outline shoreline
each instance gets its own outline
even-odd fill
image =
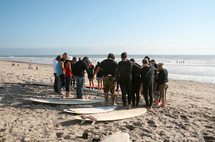
[[[215,85],[215,84],[211,83],[206,83],[198,81],[186,80],[182,80],[178,79],[180,80],[174,79],[169,78],[169,81],[181,81],[190,82],[203,84],[207,84],[211,85],[209,84]],[[31,64],[29,62],[15,61],[4,60],[0,60],[0,61],[11,62],[9,63],[15,62],[13,63],[18,63],[29,64],[27,65]],[[52,68],[52,65],[51,64],[47,64],[43,63],[45,64],[41,63],[31,63],[38,66],[51,66]],[[50,72],[53,73],[53,72],[54,71]]]

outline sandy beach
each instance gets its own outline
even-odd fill
[[[68,108],[81,106],[79,105],[70,106],[66,105],[59,105],[37,104],[23,99],[26,98],[33,97],[56,98],[61,98],[58,94],[54,93],[53,87],[47,86],[37,86],[23,83],[22,80],[34,81],[48,83],[53,83],[54,79],[53,71],[51,65],[47,65],[37,64],[39,70],[35,70],[36,64],[33,64],[34,68],[32,69],[28,69],[28,63],[14,62],[16,66],[11,66],[11,62],[7,61],[0,61],[0,129],[0,141],[12,142],[17,141],[23,141],[27,142],[36,141],[82,141],[86,142],[101,138],[119,131],[127,132],[130,136],[130,141],[166,141],[215,141],[215,84],[206,84],[194,82],[171,80],[169,82],[169,88],[167,94],[167,108],[158,107],[151,110],[140,116],[128,119],[117,121],[101,123],[97,123],[94,125],[87,123],[80,125],[80,121],[73,119],[74,115],[63,113],[62,110]],[[103,98],[103,95],[89,92],[85,92],[84,98]],[[118,95],[116,99],[118,106],[118,110],[123,108],[122,106],[121,95]],[[86,130],[89,135],[88,139],[83,139],[82,135]],[[92,105],[85,105],[89,107],[96,106],[104,106],[104,102]],[[143,107],[144,103],[144,99],[142,99],[139,107]],[[71,92],[75,98],[75,89]]]

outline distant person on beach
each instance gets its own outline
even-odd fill
[[[64,78],[65,80],[64,75],[65,77],[65,72],[64,68],[65,58],[61,58],[59,62],[57,63],[56,67],[58,79],[58,93],[63,96],[61,97],[64,98],[67,96],[63,93],[62,87],[63,88],[65,84]]]
[[[79,57],[79,61],[83,60],[81,59],[83,58]]]
[[[132,75],[132,70],[134,63],[128,60],[127,57],[127,53],[125,52],[124,51],[121,55],[121,60],[118,64],[116,74],[116,80],[114,80],[119,82],[122,93],[122,99],[124,107],[125,110],[126,108],[126,95],[128,95],[128,107],[130,110],[131,106],[131,102],[132,96],[131,91]]]
[[[70,97],[71,95],[70,94],[71,88],[72,74],[72,70],[71,66],[72,58],[71,56],[68,56],[68,58],[65,62],[65,67],[64,65],[65,69],[65,78],[66,82],[65,83],[66,93],[66,97]]]
[[[84,57],[81,61],[78,61],[75,65],[75,72],[74,70],[76,80],[76,84],[77,88],[76,89],[77,97],[78,99],[82,99],[84,86],[85,84],[85,70],[86,70],[88,74],[88,78],[92,78],[93,76],[94,75],[90,72],[89,67],[89,61],[88,57]]]
[[[91,61],[90,61],[89,65],[89,69],[92,74],[94,73],[95,66],[93,65]],[[92,78],[87,78],[89,79],[89,87],[92,89],[94,89],[94,80],[90,79]]]
[[[93,79],[94,79],[96,74],[101,70],[103,71],[103,79],[104,91],[105,101],[107,105],[109,101],[108,100],[108,93],[110,90],[111,96],[111,97],[113,105],[116,105],[115,98],[115,81],[114,83],[115,79],[115,74],[117,66],[117,63],[116,63],[114,54],[110,53],[109,52],[107,59],[103,60],[99,66],[97,68],[94,73],[94,75]]]
[[[96,75],[96,79],[98,83],[98,88],[100,91],[103,87],[103,77],[102,79],[103,73],[103,69],[100,69],[98,73]],[[102,63],[98,62],[97,63],[97,64],[95,68],[95,72],[96,70],[100,65]]]
[[[72,88],[76,88],[75,87],[76,82],[75,79],[76,81],[75,76],[73,72],[75,69],[74,70],[75,66],[76,61],[77,63],[77,58],[75,57],[74,56],[71,63],[72,75],[73,73],[72,77],[71,86]]]
[[[40,67],[36,66],[36,70],[39,70],[39,68]]]
[[[58,80],[57,71],[56,67],[58,62],[59,62],[62,57],[63,56],[59,55],[54,59],[53,59],[52,63],[55,80],[54,78],[54,90],[57,94],[58,92]]]
[[[131,88],[132,92],[131,90],[132,94],[131,92],[132,96],[132,106],[138,106],[140,98],[140,85],[141,81],[140,76],[140,72],[141,66],[134,61],[136,60],[132,58],[132,59],[129,60],[131,61],[135,64],[134,65],[132,69],[132,90]]]
[[[65,52],[62,56],[63,58],[67,59],[68,57],[68,53]]]
[[[155,92],[157,87],[159,88],[160,96],[162,100],[162,104],[161,105],[162,107],[166,107],[166,96],[168,85],[168,71],[163,67],[164,65],[163,63],[159,63],[158,66],[159,71],[158,78],[156,81],[154,91]]]
[[[143,62],[143,67],[140,72],[141,78],[141,82],[143,89],[142,93],[145,99],[147,109],[152,109],[153,99],[153,80],[154,72],[155,68],[153,66],[149,65],[149,63],[148,59],[143,59],[142,64]],[[149,100],[150,97],[150,102]]]

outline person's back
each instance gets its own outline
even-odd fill
[[[103,72],[103,76],[113,75],[111,76],[115,77],[116,67],[117,69],[117,64],[114,60],[110,59],[106,59],[104,60],[103,60],[99,66],[102,70]]]
[[[154,66],[153,68],[150,64],[150,66],[144,66],[141,70],[140,72],[141,76],[141,80],[143,83],[143,85],[150,84],[151,84],[153,80],[154,68]]]
[[[84,77],[84,73],[86,72],[84,72],[87,67],[85,66],[87,66],[82,60],[77,62],[76,62],[74,67],[75,69],[75,75],[78,76]]]
[[[56,66],[57,74],[58,75],[64,74],[63,73],[61,69],[61,62],[63,61],[59,61]]]
[[[131,79],[133,63],[131,61],[127,60],[128,61],[120,61],[118,64],[118,68],[117,68],[119,75],[120,78],[127,78]]]
[[[159,69],[158,80],[156,82],[159,84],[157,85],[161,85],[167,82],[168,82],[168,71],[165,69],[161,69],[160,71]]]

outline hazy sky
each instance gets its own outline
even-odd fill
[[[4,48],[64,48],[70,48],[74,54],[105,54],[112,52],[117,54],[126,51],[130,54],[210,54],[215,55],[215,0],[0,0],[0,50]]]

